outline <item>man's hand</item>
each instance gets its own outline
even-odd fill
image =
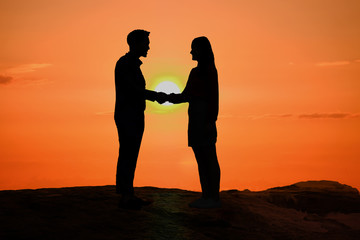
[[[168,96],[167,94],[162,92],[158,92],[157,94],[156,101],[160,104],[162,104],[168,100],[168,98],[167,100]]]

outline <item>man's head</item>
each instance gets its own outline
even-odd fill
[[[150,32],[143,30],[142,30],[136,29],[138,30],[134,30],[128,34],[127,38],[127,42],[129,46],[131,52],[137,56],[140,57],[146,57],[147,55],[148,50],[150,49],[149,45],[150,41],[149,40],[149,36]]]

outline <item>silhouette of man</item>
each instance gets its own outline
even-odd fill
[[[138,209],[142,206],[150,203],[135,196],[133,184],[135,170],[140,147],[144,130],[144,111],[146,107],[145,100],[157,101],[162,104],[166,95],[163,93],[159,93],[145,89],[145,80],[140,67],[142,63],[139,57],[146,57],[148,52],[150,43],[149,38],[150,33],[144,30],[134,30],[127,35],[127,42],[129,46],[129,51],[117,61],[115,69],[115,79],[116,95],[115,112],[114,117],[117,128],[120,147],[117,166],[116,181],[116,192],[122,195],[118,206],[129,209]]]

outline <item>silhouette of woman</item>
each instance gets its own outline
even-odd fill
[[[220,169],[217,157],[216,148],[215,144],[217,140],[216,120],[217,120],[219,106],[218,102],[218,78],[217,71],[214,60],[214,56],[210,42],[206,37],[202,36],[194,39],[191,45],[191,51],[192,59],[198,62],[198,66],[191,70],[186,86],[182,93],[178,94],[170,94],[167,100],[173,103],[189,102],[188,115],[189,115],[188,130],[188,145],[193,149],[197,163],[202,191],[202,197],[189,204],[190,207],[203,208],[211,208],[220,207],[221,203],[219,197],[220,175]]]

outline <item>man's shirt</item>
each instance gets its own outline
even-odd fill
[[[130,117],[135,114],[143,114],[146,107],[145,99],[154,101],[156,96],[156,92],[145,89],[146,83],[143,75],[141,71],[140,67],[142,63],[138,58],[134,57],[131,53],[127,53],[117,61],[115,69],[115,81],[116,93],[115,114],[115,118],[120,117]]]

